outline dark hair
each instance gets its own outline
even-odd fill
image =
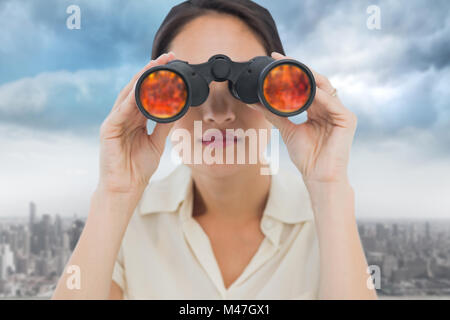
[[[193,19],[206,14],[212,11],[222,13],[233,15],[239,18],[250,27],[250,28],[260,39],[268,55],[275,51],[285,55],[276,25],[269,11],[263,7],[250,0],[192,0],[185,1],[173,7],[163,21],[156,34],[153,42],[152,55],[152,59],[155,59],[162,54],[166,52],[169,45],[174,38],[181,30],[183,26]]]

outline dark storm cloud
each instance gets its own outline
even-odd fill
[[[311,51],[307,54],[322,55],[331,55],[334,53],[326,51],[323,45],[331,41],[351,40],[356,48],[363,49],[369,46],[383,45],[383,39],[393,39],[399,45],[395,47],[385,47],[382,59],[368,59],[359,64],[359,68],[405,72],[411,71],[415,69],[423,70],[431,66],[442,68],[450,64],[450,20],[448,16],[450,9],[450,2],[446,1],[413,1],[318,1],[311,0],[303,1],[289,0],[283,1],[283,5],[273,1],[257,1],[270,10],[281,31],[285,46],[288,51],[298,48]],[[369,5],[379,5],[381,12],[381,21],[382,29],[378,31],[367,30],[366,23],[369,14],[365,11]],[[337,45],[333,49],[338,53],[347,48]],[[317,43],[316,47],[309,46],[312,42]],[[379,41],[369,42],[374,37]],[[373,48],[373,52],[378,52],[377,48]],[[349,34],[350,29],[353,33]]]
[[[442,144],[442,150],[449,150],[450,140],[446,129],[450,124],[448,82],[450,78],[450,1],[341,1],[292,0],[276,1],[262,0],[257,2],[269,10],[277,23],[287,55],[293,55],[332,80],[339,90],[339,94],[344,104],[359,116],[358,135],[359,139],[379,139],[401,133],[406,128],[431,131]],[[14,123],[38,129],[59,130],[63,129],[74,130],[99,125],[114,101],[118,91],[149,58],[154,34],[171,7],[182,1],[42,1],[0,1],[0,59],[1,63],[0,84],[0,121]],[[81,30],[68,30],[65,25],[67,16],[66,9],[71,4],[80,5],[82,17]],[[365,11],[369,5],[379,5],[381,12],[381,30],[369,30],[365,24],[369,14]]]
[[[415,140],[413,136],[407,143],[414,144],[422,144],[418,148],[428,149],[433,148],[433,152],[450,154],[450,136],[448,132],[450,125],[450,98],[448,86],[450,80],[450,2],[446,1],[353,1],[283,1],[283,7],[272,1],[259,1],[271,11],[277,22],[287,53],[305,61],[309,65],[327,76],[339,89],[343,103],[358,115],[359,121],[357,136],[357,142],[365,143],[371,141],[382,140],[398,135],[404,137],[401,133],[412,128],[411,135],[415,132],[430,131],[435,141]],[[369,30],[366,25],[368,14],[366,10],[369,5],[378,5],[381,13],[381,30]]]
[[[3,47],[0,51],[0,58],[2,66],[2,72],[0,76],[0,84],[27,76],[31,76],[45,71],[68,70],[73,71],[81,69],[103,68],[125,64],[144,64],[150,57],[151,46],[154,35],[164,16],[176,1],[135,1],[101,0],[97,1],[77,0],[52,0],[43,2],[27,0],[22,2],[8,0],[0,2],[0,37]],[[74,4],[81,8],[81,30],[69,30],[66,26],[67,13],[65,8]]]

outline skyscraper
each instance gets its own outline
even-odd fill
[[[9,244],[0,244],[0,280],[6,280],[8,275],[9,270],[13,271],[14,273],[15,269],[14,258],[13,252],[10,249]]]
[[[34,202],[30,202],[29,207],[29,229],[31,233],[33,231],[33,227],[36,221],[36,206]]]

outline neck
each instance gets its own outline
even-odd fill
[[[231,222],[234,224],[241,224],[261,218],[269,194],[271,178],[270,175],[261,175],[259,166],[253,165],[247,168],[234,174],[224,177],[215,177],[199,172],[192,171],[192,175],[194,183],[194,216],[207,215],[211,218],[216,218],[224,222]]]

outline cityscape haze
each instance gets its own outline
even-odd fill
[[[381,299],[397,298],[438,299],[446,299],[450,297],[450,220],[408,220],[404,219],[388,220],[358,220],[359,232],[369,266],[377,266],[380,271],[380,286],[377,291]],[[58,214],[38,214],[37,205],[30,201],[28,219],[15,217],[7,218],[0,218],[0,299],[46,299],[50,298],[83,229],[86,216],[62,217]]]

